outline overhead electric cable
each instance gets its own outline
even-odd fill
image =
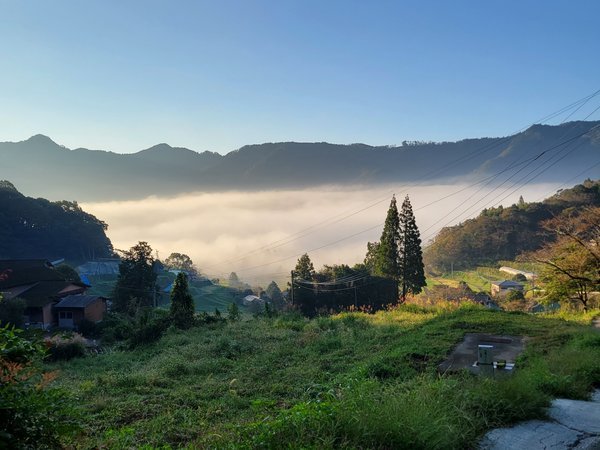
[[[317,229],[325,225],[331,225],[342,221],[371,208],[387,200],[389,193],[394,192],[390,190],[386,197],[378,200],[374,203],[370,204],[365,207],[346,215],[346,212],[340,213],[297,232],[262,246],[243,255],[204,267],[209,268],[237,261],[242,261],[245,257],[265,249],[275,249],[313,233]],[[566,118],[563,123],[590,100],[600,94],[600,90],[598,90],[564,107],[559,110],[533,122],[534,123],[520,129],[512,135],[477,149],[449,163],[438,169],[426,173],[423,177],[429,177],[442,172],[476,154],[481,155],[512,139],[514,135],[526,129],[533,124],[551,119],[577,106],[577,109]],[[408,187],[415,187],[425,182],[409,185],[399,186],[399,190]]]

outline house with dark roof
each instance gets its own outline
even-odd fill
[[[503,281],[499,281],[491,282],[491,295],[494,297],[502,296],[506,295],[509,291],[517,291],[524,292],[524,285],[520,283],[514,281],[508,280]]]
[[[83,294],[89,286],[83,283],[65,280],[64,276],[59,273],[48,260],[0,260],[0,292],[4,298],[9,299],[19,297],[25,301],[25,323],[29,326],[45,329],[56,323],[53,306],[63,298],[70,295]]]
[[[61,328],[78,328],[82,320],[87,320],[93,322],[98,322],[102,320],[107,310],[107,300],[105,297],[93,295],[70,295],[61,299],[58,303],[54,305],[54,310],[56,314],[58,326]]]

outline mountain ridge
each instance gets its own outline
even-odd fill
[[[208,151],[201,152],[183,147],[173,147],[164,142],[133,153],[121,154],[104,150],[70,149],[55,142],[47,136],[38,134],[19,142],[0,142],[0,178],[12,179],[23,192],[59,199],[75,194],[80,201],[93,201],[141,198],[151,195],[167,196],[196,191],[291,189],[325,185],[359,183],[368,184],[421,181],[444,182],[495,173],[500,168],[517,164],[524,159],[532,159],[545,150],[549,169],[539,181],[561,181],[596,163],[600,148],[600,122],[577,121],[558,125],[534,125],[519,133],[505,137],[468,138],[454,142],[405,142],[399,146],[372,146],[364,143],[338,144],[323,142],[275,142],[245,145],[224,155]],[[555,146],[575,136],[580,136],[560,148]],[[560,159],[558,168],[551,159]]]

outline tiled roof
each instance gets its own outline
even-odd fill
[[[64,278],[60,273],[53,269],[52,265],[45,260],[0,260],[0,290],[12,287],[44,281],[49,281],[64,280]]]
[[[93,295],[70,295],[65,297],[58,303],[53,307],[58,308],[84,308],[95,301],[99,299],[104,299],[104,297]]]
[[[502,288],[518,287],[522,287],[524,286],[520,283],[514,281],[508,280],[503,280],[505,281],[500,281],[492,282],[492,284],[496,285]]]
[[[17,296],[24,299],[27,307],[42,307],[68,294],[75,294],[84,292],[87,285],[76,282],[65,281],[64,276],[54,269],[52,265],[46,260],[0,260],[0,291],[9,292],[10,298]]]

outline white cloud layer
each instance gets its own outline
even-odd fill
[[[142,200],[84,203],[83,208],[109,224],[108,235],[117,249],[126,249],[140,241],[147,241],[164,260],[171,252],[187,253],[202,271],[212,277],[225,277],[234,270],[243,279],[251,283],[266,283],[272,279],[284,283],[300,254],[308,252],[317,269],[324,264],[355,263],[363,260],[366,250],[366,242],[379,239],[391,195],[395,192],[400,207],[405,195],[409,194],[423,242],[427,243],[442,226],[454,224],[478,214],[482,208],[493,205],[511,192],[502,193],[504,189],[479,191],[459,185],[437,185],[412,188],[408,191],[391,186],[348,186],[302,190],[250,192],[195,193],[169,198],[150,197]],[[501,202],[505,205],[515,203],[521,194],[528,201],[539,201],[555,192],[557,185],[541,184],[528,186],[512,194]]]

